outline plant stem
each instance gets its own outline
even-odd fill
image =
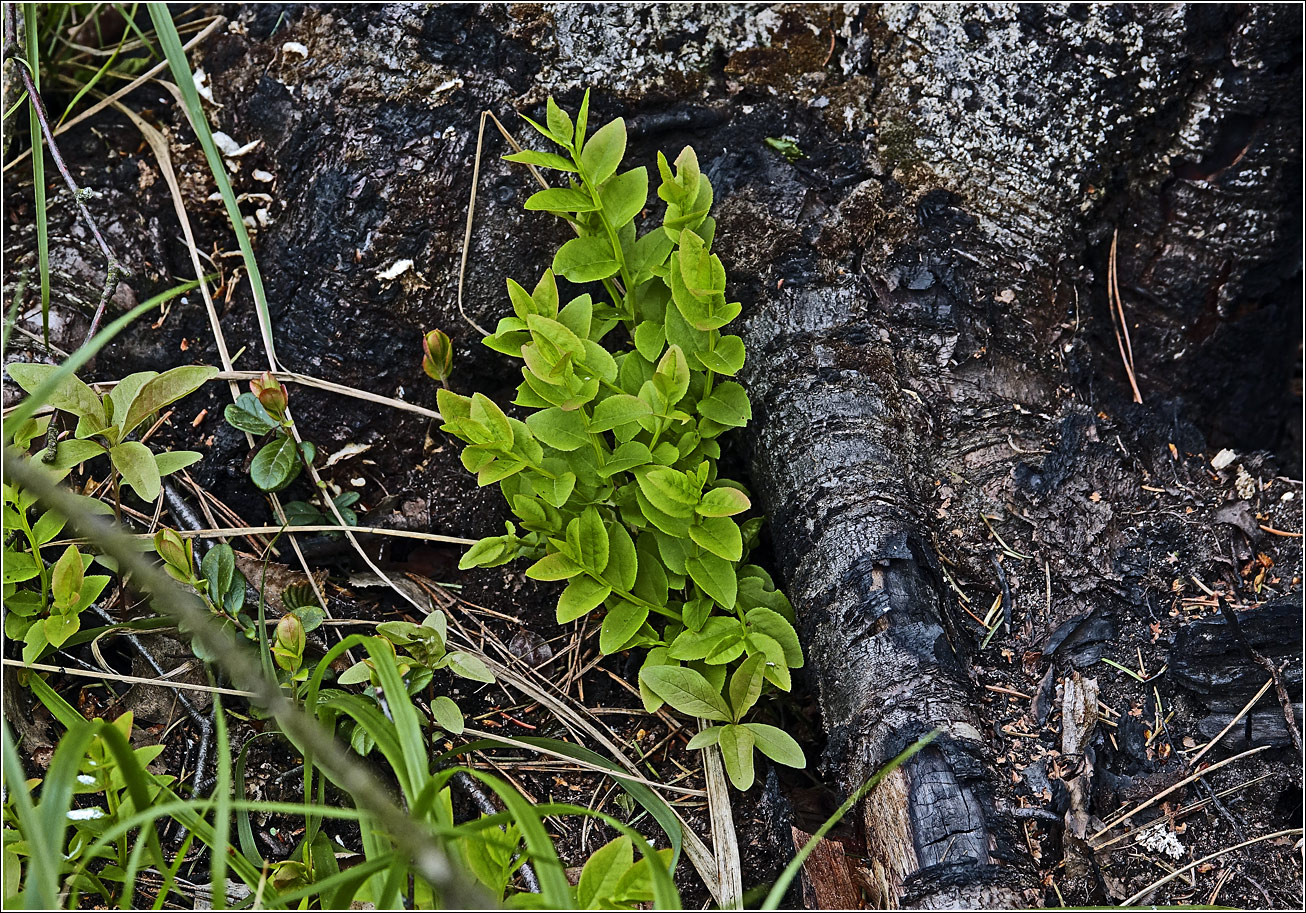
[[[55,141],[46,110],[34,81],[29,62],[24,61],[16,67],[28,95],[28,99],[39,124],[51,157],[73,196],[74,203],[106,258],[107,264],[105,283],[86,337],[88,341],[96,334],[107,304],[119,281],[130,274],[113,253],[84,203],[87,192],[78,186],[67,166]],[[18,56],[16,4],[4,4],[5,18],[4,59]],[[40,150],[33,150],[34,157]]]

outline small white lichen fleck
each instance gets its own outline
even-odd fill
[[[339,462],[370,450],[373,445],[369,444],[348,443],[338,451],[330,455],[324,466],[328,468]]]
[[[1211,467],[1217,471],[1221,471],[1231,465],[1237,459],[1237,453],[1229,449],[1222,449],[1211,459]]]
[[[200,96],[209,102],[216,105],[211,88],[208,84],[208,78],[205,71],[202,67],[198,67],[194,70],[193,77],[195,87]]]
[[[1163,853],[1173,859],[1179,859],[1185,854],[1185,848],[1172,831],[1159,825],[1148,829],[1138,838],[1138,844],[1157,852]]]
[[[1247,501],[1255,495],[1257,486],[1255,481],[1246,470],[1244,466],[1240,464],[1237,470],[1237,474],[1235,480],[1235,487],[1240,497]]]
[[[377,273],[378,278],[385,281],[392,281],[413,267],[413,261],[409,259],[402,259],[397,261],[388,268]]]
[[[223,131],[215,131],[212,135],[215,144],[226,158],[239,158],[261,145],[261,140],[255,140],[249,143],[242,145]]]
[[[104,817],[105,813],[103,809],[98,807],[91,807],[83,809],[70,809],[67,813],[67,819],[75,821],[82,821],[99,819]]]

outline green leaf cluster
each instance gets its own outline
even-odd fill
[[[163,569],[174,579],[196,591],[222,626],[242,631],[246,637],[253,640],[257,630],[244,610],[247,580],[236,567],[234,550],[224,542],[211,545],[197,569],[191,539],[181,537],[175,530],[165,527],[155,533],[153,541],[156,553],[163,559]],[[192,641],[192,650],[199,659],[210,662],[215,659],[197,639]]]
[[[23,643],[22,658],[25,663],[36,662],[45,652],[59,647],[80,630],[80,614],[101,596],[111,577],[85,574],[94,558],[71,544],[51,562],[41,554],[63,531],[67,519],[52,511],[38,511],[35,496],[15,485],[3,485],[3,524],[4,534],[3,568],[4,636]],[[26,448],[32,440],[45,434],[49,421],[49,415],[28,422],[15,439],[16,446]],[[88,510],[105,513],[111,508],[89,497],[81,497]],[[57,464],[51,473],[60,477],[70,471],[73,464]]]
[[[316,456],[316,446],[309,442],[297,443],[290,431],[292,425],[285,413],[285,390],[266,373],[262,379],[251,381],[252,392],[241,393],[236,402],[225,407],[224,418],[232,427],[265,440],[255,454],[249,465],[250,478],[258,488],[268,493],[285,489],[299,476],[304,465],[311,464]],[[269,390],[263,383],[274,385]]]
[[[50,566],[41,555],[41,549],[57,537],[65,525],[65,518],[51,511],[44,512],[33,522],[29,514],[35,502],[34,496],[7,483],[4,487],[4,530],[22,534],[5,545],[3,564],[4,631],[6,637],[23,643],[22,658],[28,664],[35,662],[48,650],[60,647],[80,629],[80,614],[98,599],[110,580],[110,576],[86,574],[94,557],[83,553],[74,545],[68,545]]]
[[[146,444],[129,439],[146,421],[168,406],[193,392],[217,374],[217,369],[209,366],[181,366],[162,373],[151,371],[138,372],[121,379],[109,393],[102,396],[74,375],[67,376],[46,401],[55,409],[75,415],[78,421],[72,437],[59,442],[45,462],[56,470],[66,471],[92,458],[107,454],[116,473],[143,501],[152,502],[159,497],[162,478],[201,459],[201,454],[191,451],[153,452]],[[6,366],[11,378],[28,393],[34,393],[58,368],[52,365],[16,363]]]
[[[804,762],[794,743],[739,721],[766,689],[790,690],[791,670],[803,664],[790,605],[763,569],[746,562],[763,520],[739,520],[752,506],[743,484],[718,476],[719,436],[752,418],[747,392],[733,378],[745,363],[744,344],[725,328],[740,312],[740,303],[727,301],[725,269],[713,246],[712,187],[689,146],[671,163],[659,154],[657,198],[666,204],[660,223],[639,217],[650,205],[646,168],[621,169],[627,140],[624,120],[616,119],[587,136],[588,94],[574,122],[550,99],[546,126],[531,122],[562,154],[523,150],[506,159],[564,172],[569,185],[536,192],[525,206],[564,218],[576,231],[531,290],[510,279],[506,285],[514,315],[502,318],[485,344],[524,363],[514,404],[527,412],[521,421],[482,394],[436,393],[446,430],[466,443],[461,461],[483,486],[497,482],[514,515],[505,535],[483,539],[465,554],[459,567],[497,566],[521,557],[531,559],[528,577],[567,582],[555,610],[561,624],[601,610],[600,647],[605,654],[638,647],[648,649],[639,686],[650,713],[665,703],[683,713],[727,722],[725,741],[743,761],[727,762],[738,786],[752,785],[752,747],[783,763]],[[577,285],[600,283],[603,295],[583,291],[565,300],[558,277]]]
[[[445,669],[457,676],[475,681],[490,683],[494,681],[494,676],[479,657],[467,652],[447,649],[447,619],[443,611],[437,609],[427,615],[420,625],[405,621],[385,622],[377,626],[378,641],[389,648],[391,661],[395,664],[409,695],[415,695],[430,685],[437,670]],[[437,694],[430,703],[430,711],[437,725],[454,735],[462,733],[465,723],[462,713],[454,701],[446,696]],[[364,658],[339,675],[337,681],[339,685],[366,684],[371,695],[376,696],[381,685],[376,660]],[[355,728],[351,740],[360,754],[366,754],[373,745],[361,729]]]

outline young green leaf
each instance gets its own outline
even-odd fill
[[[719,692],[699,673],[685,667],[671,666],[656,666],[643,668],[640,676],[650,689],[675,709],[687,715],[724,722],[730,719],[729,708]]]
[[[287,487],[299,474],[301,467],[295,440],[287,435],[282,435],[262,447],[255,456],[250,465],[251,480],[263,491],[275,492]]]
[[[522,151],[501,157],[506,161],[531,165],[538,167],[545,167],[567,172],[573,172],[577,170],[574,164],[568,159],[555,154],[531,150]]]
[[[65,610],[72,608],[79,601],[84,579],[84,566],[77,548],[70,545],[55,564],[51,576],[51,595],[53,604],[56,609]]]
[[[218,368],[209,366],[182,366],[168,370],[141,386],[123,418],[115,417],[114,422],[120,429],[123,436],[127,435],[149,416],[193,392],[218,373]]]
[[[622,876],[631,868],[633,861],[633,844],[631,838],[623,835],[615,839],[593,853],[582,870],[577,887],[577,904],[579,909],[602,909],[611,908],[613,895]]]
[[[595,211],[599,208],[588,194],[572,188],[550,188],[534,193],[527,201],[524,208],[529,211],[569,212],[578,213]]]
[[[712,554],[704,554],[686,559],[686,568],[691,578],[723,608],[733,609],[736,601],[737,593],[737,580],[733,566],[726,560]]]
[[[437,695],[430,703],[431,712],[439,726],[451,734],[456,735],[463,733],[465,725],[463,714],[455,702],[445,695]]]
[[[236,403],[226,405],[224,412],[224,417],[228,423],[239,430],[256,435],[263,435],[277,427],[279,423],[271,416],[252,393],[246,392],[241,394]]]
[[[780,644],[783,649],[786,663],[791,668],[801,668],[804,662],[801,646],[795,628],[782,616],[771,609],[759,607],[746,612],[745,622],[749,629],[766,635]]]
[[[481,659],[470,653],[456,651],[448,653],[443,662],[453,673],[461,677],[476,681],[491,683],[495,681],[493,674]]]
[[[765,658],[761,656],[752,656],[739,665],[730,678],[729,695],[734,720],[739,722],[752,707],[760,696],[764,679],[762,674]]]
[[[603,621],[600,634],[600,649],[606,655],[621,649],[635,634],[648,618],[649,612],[648,607],[621,600],[614,606],[610,607]]]
[[[610,225],[615,228],[622,226],[631,221],[646,207],[648,193],[648,182],[647,171],[643,166],[615,176],[606,182],[601,189],[602,207]]]
[[[531,414],[526,420],[526,424],[534,435],[543,443],[560,451],[568,452],[590,444],[589,431],[584,417],[578,410],[566,411],[556,407],[551,407]]]
[[[593,431],[607,431],[637,422],[641,419],[652,414],[652,410],[648,404],[637,397],[627,394],[615,394],[599,402],[594,411],[593,419],[590,426]]]
[[[154,458],[158,472],[161,477],[174,473],[195,463],[203,458],[202,454],[192,451],[167,451],[162,453],[154,454]]]
[[[717,386],[712,395],[698,404],[698,412],[711,420],[730,427],[744,427],[752,418],[751,408],[747,395],[742,386],[732,381],[727,381]]]
[[[664,467],[659,467],[636,473],[640,491],[655,508],[672,517],[691,517],[700,499],[700,495],[694,484],[684,472]]]
[[[625,153],[627,133],[624,119],[618,118],[596,131],[585,144],[581,152],[581,163],[586,180],[593,186],[600,185],[614,174]]]
[[[701,730],[690,739],[686,746],[687,750],[699,750],[719,743],[724,727],[718,726],[712,726]]]
[[[689,529],[690,538],[696,543],[718,557],[732,562],[742,560],[742,538],[738,525],[727,517],[700,517]]]
[[[572,579],[560,597],[556,611],[556,618],[559,624],[565,624],[583,616],[603,602],[611,593],[611,588],[588,577],[579,576]]]
[[[638,575],[638,559],[635,545],[623,524],[617,523],[608,527],[609,547],[609,559],[604,574],[605,579],[612,583],[615,589],[630,592],[635,586]]]
[[[596,507],[591,506],[586,508],[578,519],[573,521],[576,534],[577,558],[581,565],[596,575],[602,574],[606,568],[609,560],[610,543],[606,526]],[[568,538],[571,539],[571,527],[568,528]]]
[[[487,431],[492,443],[507,448],[512,446],[514,439],[513,430],[505,413],[490,399],[479,393],[474,393],[472,399],[469,415],[470,420],[479,424]]]
[[[581,236],[570,240],[559,249],[552,262],[552,270],[576,284],[601,280],[615,275],[619,270],[619,265],[607,236]]]
[[[104,407],[99,397],[83,382],[74,375],[70,375],[61,382],[54,392],[47,397],[46,404],[56,409],[80,416],[91,416],[98,427],[103,428],[107,423]],[[48,377],[59,368],[54,365],[12,363],[4,367],[17,385],[30,394],[35,392]]]
[[[567,579],[574,577],[581,572],[580,566],[561,553],[553,553],[540,559],[524,572],[530,578],[545,581],[551,581]]]
[[[502,536],[484,538],[471,547],[462,557],[459,562],[459,570],[465,570],[475,567],[492,567],[505,564],[515,556],[515,550],[507,538]]]
[[[650,464],[652,458],[651,453],[645,445],[637,441],[629,441],[619,446],[607,460],[603,466],[598,468],[597,472],[603,478],[608,478],[619,472],[626,472],[632,469]]]
[[[751,502],[746,494],[735,488],[723,486],[705,493],[701,502],[695,509],[697,513],[705,517],[725,517],[732,516],[747,510],[751,507]]]
[[[746,723],[742,725],[750,731],[757,749],[777,763],[800,769],[806,766],[804,753],[798,743],[786,732],[771,725],[756,723]]]
[[[546,104],[546,122],[550,133],[559,144],[565,147],[569,147],[573,144],[574,134],[574,128],[570,116],[557,105],[553,98],[549,97]]]
[[[720,374],[734,376],[742,368],[745,361],[745,347],[739,336],[728,335],[720,338],[711,350],[702,350],[695,352],[695,357],[703,366]]]
[[[124,480],[143,501],[152,502],[158,498],[161,490],[161,478],[154,455],[146,445],[136,441],[125,441],[112,448],[109,452],[111,461]]]
[[[746,791],[753,785],[755,778],[753,759],[754,735],[751,729],[738,725],[729,725],[724,727],[719,740],[719,746],[726,771],[733,785],[741,791]]]
[[[637,350],[642,357],[651,362],[658,358],[665,345],[665,333],[663,325],[650,320],[641,323],[635,328],[634,339]]]

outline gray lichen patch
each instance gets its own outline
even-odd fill
[[[1184,29],[1183,11],[1165,6],[1126,16],[1118,7],[1084,6],[1079,16],[1054,16],[1013,4],[987,6],[888,4],[876,8],[867,26],[884,59],[894,62],[879,73],[883,88],[877,99],[879,149],[886,166],[905,182],[918,186],[941,185],[962,195],[986,232],[1011,250],[1047,259],[1050,243],[1093,208],[1116,168],[1137,158],[1164,98],[1172,97],[1182,69],[1171,64]]]

